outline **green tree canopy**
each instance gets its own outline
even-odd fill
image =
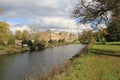
[[[106,35],[106,40],[109,41],[120,41],[120,18],[118,18],[116,17],[115,19],[115,16],[112,20],[112,21],[109,25],[107,29],[108,33],[107,37]]]

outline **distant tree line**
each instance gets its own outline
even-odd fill
[[[83,41],[88,41],[88,42],[92,40],[99,41],[120,41],[120,22],[119,24],[120,21],[115,21],[117,20],[113,21],[107,28],[104,28],[98,31],[93,31],[95,32],[91,31],[86,31],[84,30],[80,36],[79,40],[80,38],[80,41],[85,42]]]

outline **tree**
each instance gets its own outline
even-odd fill
[[[116,17],[120,18],[120,0],[79,0],[78,6],[77,4],[73,11],[73,17],[80,18],[82,23],[87,22],[93,22],[97,25],[101,23],[103,23],[103,20],[106,24],[109,23],[109,19],[108,14],[111,13],[112,15],[110,16],[115,17]]]
[[[33,46],[33,44],[31,40],[28,41],[28,46]]]
[[[29,40],[28,43],[27,43],[30,49],[30,51],[35,51],[35,46],[31,40]]]
[[[26,41],[30,40],[30,35],[28,30],[23,30],[23,40],[28,40]]]
[[[81,38],[80,38],[82,42],[87,41],[91,41],[93,39],[93,35],[92,31],[85,31],[85,29],[82,33]]]
[[[41,41],[40,40],[38,44],[36,44],[36,46],[38,49],[39,50],[47,48],[46,47],[46,42],[42,40]]]
[[[15,36],[17,38],[15,39],[22,40],[22,36],[23,34],[21,30],[16,30]]]
[[[94,32],[93,35],[94,39],[97,41],[105,41],[105,37],[106,33],[104,32],[104,28],[103,30],[99,30],[98,32]]]
[[[5,22],[0,22],[0,42],[3,42],[6,34],[9,30],[8,26],[9,28],[9,25]]]
[[[51,39],[48,41],[48,43],[53,44],[54,44],[55,41]]]
[[[15,44],[15,36],[11,33],[9,32],[7,36],[8,40],[8,45]]]
[[[107,37],[106,35],[106,40],[109,41],[120,41],[120,18],[113,18],[111,23],[109,25],[107,29],[108,33]]]

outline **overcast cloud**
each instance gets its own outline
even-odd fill
[[[4,9],[4,12],[0,14],[0,17],[5,20],[6,19],[14,19],[21,18],[25,19],[23,18],[28,18],[28,19],[31,25],[32,24],[37,25],[33,27],[36,27],[38,30],[38,28],[44,30],[51,29],[55,31],[64,31],[62,30],[70,32],[76,32],[76,29],[78,32],[77,28],[78,30],[78,25],[75,21],[75,20],[70,17],[72,11],[74,7],[77,2],[77,0],[0,0],[0,7]],[[17,29],[21,29],[17,27],[22,27],[20,26],[15,26],[13,25],[14,23],[9,21],[9,23],[11,23],[12,24],[12,28],[15,28],[11,30]],[[26,26],[25,24],[25,27],[26,28],[29,28],[27,27]],[[24,29],[23,26],[22,28]]]

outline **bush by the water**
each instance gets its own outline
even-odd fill
[[[9,54],[13,54],[22,52],[22,47],[17,45],[8,45],[6,46],[0,45],[0,55]]]

